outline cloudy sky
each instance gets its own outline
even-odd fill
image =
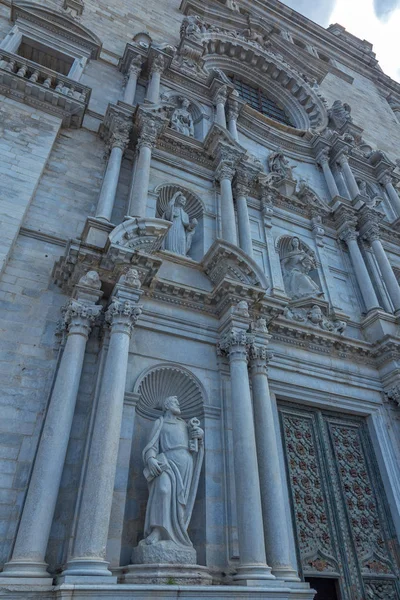
[[[385,73],[400,82],[400,0],[282,0],[284,3],[325,27],[332,23],[338,23],[344,26],[351,33],[362,39],[366,39],[374,45],[374,50],[381,66]]]

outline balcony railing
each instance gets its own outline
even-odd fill
[[[36,107],[50,113],[62,117],[64,127],[80,127],[90,98],[91,88],[83,85],[78,82],[17,55],[0,49],[0,93]]]

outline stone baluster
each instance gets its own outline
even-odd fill
[[[106,321],[110,326],[110,340],[96,412],[85,479],[83,489],[74,545],[63,577],[74,576],[111,576],[105,557],[112,503],[123,410],[130,341],[135,324],[142,311],[142,307],[138,303],[142,293],[137,272],[132,268],[126,276],[122,276],[115,287],[109,308],[106,313]]]
[[[124,92],[123,101],[128,104],[133,105],[136,93],[137,81],[142,69],[142,57],[138,55],[133,58],[129,67],[127,75],[127,80]]]
[[[344,176],[346,184],[350,194],[350,198],[353,200],[359,196],[360,194],[359,188],[353,173],[351,169],[349,163],[347,154],[343,154],[338,158],[338,162],[343,171]]]
[[[234,192],[236,201],[238,224],[239,242],[239,247],[253,259],[253,251],[251,231],[248,208],[247,201],[247,197],[250,190],[248,177],[244,171],[241,170],[237,172],[237,177],[234,188]]]
[[[365,238],[370,244],[373,251],[384,281],[396,314],[400,311],[400,287],[391,265],[382,244],[380,237],[379,225],[376,222],[371,224],[367,224],[367,230],[364,234]]]
[[[392,178],[389,173],[385,173],[380,180],[380,182],[385,188],[387,194],[389,198],[391,206],[396,216],[396,218],[400,217],[400,198],[392,182]]]
[[[110,154],[100,193],[96,214],[96,218],[110,222],[114,205],[124,151],[128,145],[130,129],[130,123],[121,119],[118,122],[117,126],[110,136],[109,141]]]
[[[267,560],[276,578],[299,581],[298,573],[291,563],[291,557],[288,518],[285,508],[284,484],[282,479],[278,448],[278,433],[275,427],[273,407],[270,395],[267,371],[267,366],[272,354],[268,352],[266,344],[270,336],[262,334],[264,344],[252,344],[250,348],[250,370],[252,387],[254,419],[263,516]]]
[[[224,332],[220,344],[220,350],[229,356],[231,385],[233,444],[235,483],[240,565],[234,578],[239,583],[247,585],[259,585],[268,584],[269,579],[274,578],[266,561],[263,520],[255,434],[247,364],[247,349],[249,341],[249,336],[246,332],[247,326],[233,318],[230,323],[230,327]]]
[[[220,127],[226,128],[226,121],[225,106],[227,99],[227,87],[228,86],[224,85],[219,88],[214,97],[215,108],[216,108],[215,121]]]
[[[345,225],[339,235],[346,243],[348,247],[352,264],[354,269],[355,274],[367,311],[368,312],[379,307],[379,303],[366,266],[359,247],[357,240],[359,234],[352,225]]]
[[[62,324],[66,331],[66,341],[51,396],[22,514],[17,537],[10,562],[6,563],[0,576],[7,577],[50,578],[45,561],[46,551],[58,495],[61,478],[70,435],[84,359],[86,345],[92,324],[101,312],[102,307],[95,305],[103,294],[100,290],[101,284],[98,274],[91,270],[86,276],[82,277],[76,287],[72,298],[65,308]]]
[[[222,238],[227,241],[237,246],[237,236],[235,215],[232,190],[232,180],[235,174],[235,170],[233,162],[229,160],[221,160],[216,170],[215,177],[218,182],[219,180],[221,191],[221,211],[222,233]]]
[[[229,98],[228,103],[228,113],[227,117],[229,134],[230,133],[234,140],[238,142],[237,120],[239,115],[240,108],[237,99],[239,95],[238,91],[234,89]]]
[[[159,54],[154,60],[151,66],[150,71],[150,79],[147,90],[146,98],[149,102],[157,104],[160,100],[160,89],[161,75],[165,69],[165,61],[163,56]]]
[[[155,146],[160,129],[160,125],[155,119],[150,118],[143,121],[140,129],[140,133],[137,144],[137,151],[138,153],[135,165],[134,177],[132,183],[130,197],[129,215],[136,217],[145,217],[149,185],[152,150]]]
[[[321,166],[332,201],[336,196],[340,196],[340,194],[333,175],[329,163],[329,150],[325,149],[319,156],[316,162]]]

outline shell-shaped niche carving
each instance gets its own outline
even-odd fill
[[[201,387],[198,381],[191,373],[180,367],[173,365],[162,365],[153,368],[145,374],[143,378],[138,383],[136,391],[140,397],[138,401],[136,409],[138,413],[147,418],[155,419],[162,415],[162,400],[169,396],[177,395],[180,405],[182,418],[186,420],[195,416],[200,417],[203,413],[204,395]]]
[[[156,212],[156,217],[160,219],[168,207],[169,203],[175,194],[179,191],[185,196],[186,200],[185,211],[192,221],[194,217],[199,220],[203,214],[203,207],[201,201],[189,190],[181,186],[174,184],[165,184],[156,189],[156,193],[158,193]]]

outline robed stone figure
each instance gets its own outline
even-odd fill
[[[162,218],[171,222],[172,224],[168,232],[164,242],[165,249],[184,256],[189,252],[197,223],[197,219],[190,220],[188,215],[185,211],[186,197],[179,191],[174,194],[169,203],[167,208],[163,214]]]
[[[144,472],[149,488],[149,497],[147,505],[144,530],[145,538],[139,544],[141,562],[175,562],[184,561],[195,562],[196,555],[187,532],[195,501],[204,452],[203,439],[204,433],[200,426],[199,420],[195,418],[186,423],[180,416],[181,412],[177,396],[170,396],[163,401],[163,415],[155,421],[148,443],[143,450]]]

